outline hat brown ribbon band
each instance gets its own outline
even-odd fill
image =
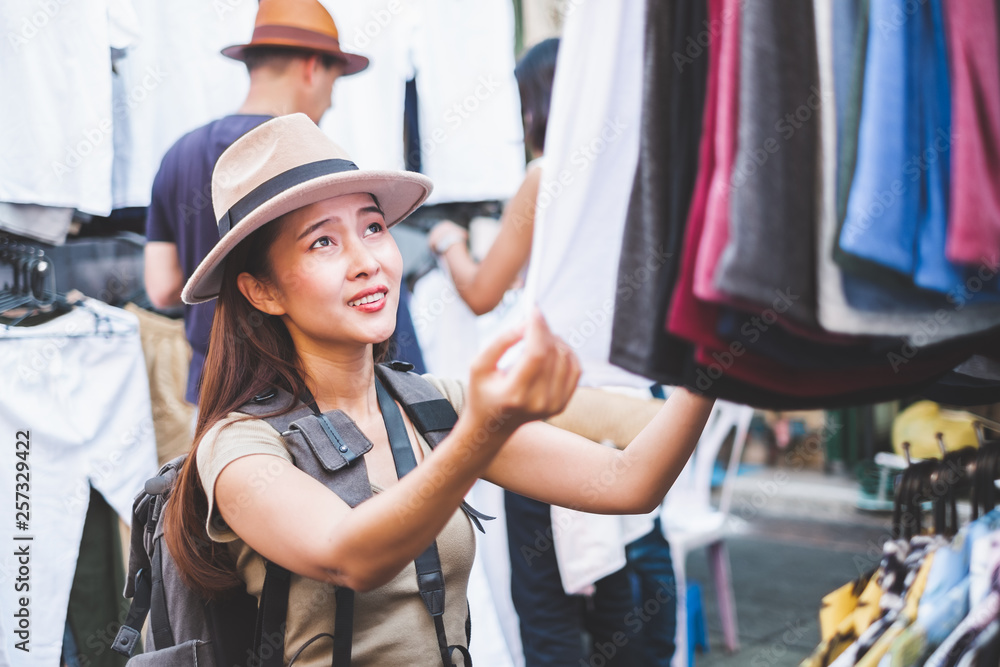
[[[220,239],[233,227],[262,205],[285,190],[322,176],[359,169],[352,161],[341,159],[327,159],[301,165],[288,170],[260,184],[235,203],[218,221]]]
[[[288,45],[307,49],[312,48],[322,51],[337,53],[342,52],[337,38],[311,30],[288,26],[265,25],[254,28],[251,41],[247,46],[251,47],[260,41],[262,46],[274,40],[282,42]]]

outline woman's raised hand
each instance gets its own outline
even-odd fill
[[[497,425],[489,430],[510,434],[520,425],[533,420],[544,419],[559,413],[564,409],[575,390],[581,372],[578,358],[565,342],[550,331],[540,312],[536,307],[525,326],[503,334],[481,353],[472,363],[468,393],[468,410],[486,426]],[[500,370],[498,364],[505,353],[521,339],[525,342],[520,356],[510,368]]]
[[[464,228],[453,222],[448,220],[443,220],[435,225],[429,233],[427,238],[429,247],[433,253],[440,255],[453,245],[457,243],[467,243],[468,239],[468,231]]]

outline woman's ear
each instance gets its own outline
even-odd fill
[[[247,272],[241,272],[237,278],[238,288],[253,307],[267,314],[279,316],[285,313],[277,297],[277,292],[272,284],[260,280]]]

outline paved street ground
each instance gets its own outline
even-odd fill
[[[859,575],[859,569],[877,565],[878,546],[884,542],[890,524],[888,515],[867,515],[843,511],[835,521],[783,516],[758,516],[751,519],[747,533],[728,539],[736,602],[741,649],[737,654],[728,655],[723,645],[715,593],[704,552],[694,552],[688,557],[687,569],[690,577],[701,584],[709,633],[710,651],[696,656],[696,667],[780,667],[796,665],[814,649],[819,640],[817,613],[822,596]]]

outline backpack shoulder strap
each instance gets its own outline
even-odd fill
[[[455,409],[439,390],[421,375],[411,372],[413,366],[407,362],[394,361],[384,364],[376,364],[375,369],[376,374],[391,394],[403,407],[410,420],[432,448],[436,447],[451,431],[458,419]],[[461,507],[480,532],[486,533],[481,522],[496,519],[479,511],[463,500]]]
[[[346,414],[339,410],[319,413],[314,403],[308,405],[296,399],[282,389],[273,388],[241,407],[239,411],[265,421],[280,434],[295,466],[332,490],[352,508],[373,495],[363,455],[372,448],[372,443]],[[292,409],[284,414],[270,416],[293,405]]]
[[[155,534],[159,518],[159,511],[153,513],[156,496],[167,494],[176,478],[176,472],[187,458],[187,454],[183,454],[163,465],[156,476],[146,481],[144,487],[135,497],[133,503],[128,570],[124,594],[127,597],[132,597],[135,591],[135,579],[141,569],[149,569],[153,535]]]
[[[312,414],[311,408],[307,405],[300,402],[288,392],[280,388],[273,387],[268,390],[257,395],[238,409],[239,412],[264,420],[279,433],[285,432],[290,424],[299,418]],[[269,416],[286,408],[293,403],[299,403],[296,407],[287,413],[274,416]]]
[[[396,400],[401,403],[410,420],[432,448],[437,446],[448,434],[457,422],[458,416],[452,405],[432,384],[419,374],[410,372],[413,366],[405,362],[396,361],[375,366],[376,374]]]
[[[433,449],[448,435],[459,418],[452,405],[433,385],[420,375],[408,371],[414,367],[406,362],[396,361],[375,366],[375,372],[394,398],[401,403],[410,420]],[[253,398],[238,410],[243,413],[263,419],[287,439],[287,433],[297,421],[314,414],[311,407],[302,402],[288,413],[272,417],[267,415],[282,410],[296,399],[283,389],[273,388]],[[337,418],[332,418],[334,429],[326,435],[338,446],[342,437],[349,446],[352,433],[345,433]]]
[[[276,388],[258,396],[240,408],[241,412],[263,419],[281,434],[297,466],[333,490],[353,507],[370,495],[370,485],[363,456],[373,445],[347,415],[337,410],[320,414],[316,408],[301,402],[285,415],[269,416],[297,400],[287,392]],[[376,365],[376,373],[391,395],[402,404],[411,421],[432,448],[446,437],[459,418],[450,402],[424,378],[407,370],[413,367],[398,361],[386,366]],[[260,638],[285,619],[289,581],[287,571],[269,562],[264,584],[269,590],[268,600],[262,599],[254,654],[259,656]],[[348,664],[352,645],[353,590],[337,589],[337,616],[334,634],[335,666]],[[479,529],[483,530],[480,520],[493,519],[463,502],[462,508]],[[265,661],[264,667],[274,664],[281,662]],[[283,651],[275,649],[273,653],[280,657]]]
[[[266,572],[259,606],[257,610],[252,639],[252,654],[260,667],[277,667],[281,665],[284,653],[284,633],[290,585],[290,572],[274,563],[266,562]],[[290,406],[296,400],[291,394],[279,388],[272,388],[259,394],[239,408],[239,412],[264,420],[279,433],[286,431],[292,422],[311,413],[311,409],[302,403],[284,414],[272,415]],[[263,658],[262,649],[264,637],[271,643],[267,658]]]
[[[280,434],[297,467],[325,485],[353,507],[372,495],[363,455],[373,446],[347,415],[338,410],[320,414],[315,406],[298,401],[286,391],[273,387],[241,407],[239,411],[263,419]],[[284,647],[284,626],[286,622],[291,573],[273,562],[267,562],[254,636],[253,654],[258,657],[260,667],[280,667],[283,661]],[[346,667],[350,662],[354,601],[354,593],[350,589],[338,588],[336,592],[337,608],[334,637],[334,667]],[[273,644],[265,658],[262,648],[264,637]],[[296,402],[295,407],[285,414],[271,416]]]

